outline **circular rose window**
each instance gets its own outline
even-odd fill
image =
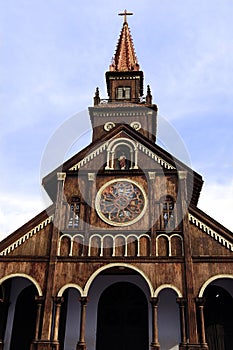
[[[144,214],[146,209],[146,196],[144,190],[135,182],[131,180],[120,179],[107,182],[98,192],[96,198],[96,203],[95,203],[97,212],[101,219],[111,225],[118,226],[124,226],[132,224],[139,220]]]

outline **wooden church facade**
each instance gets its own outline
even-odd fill
[[[233,350],[233,234],[197,207],[202,184],[202,177],[156,144],[157,106],[153,104],[149,85],[143,99],[143,75],[136,58],[126,14],[113,61],[106,75],[108,99],[101,100],[97,88],[94,99],[94,106],[89,109],[93,130],[93,138],[91,144],[67,161],[63,165],[44,178],[43,184],[54,204],[6,238],[0,244],[0,349],[9,350],[120,350],[197,350]]]

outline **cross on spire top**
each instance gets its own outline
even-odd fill
[[[124,11],[124,12],[118,14],[118,15],[123,16],[124,16],[124,23],[127,23],[127,16],[129,15],[133,15],[133,13],[131,12],[127,12],[126,8]]]

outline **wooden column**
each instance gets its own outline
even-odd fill
[[[157,297],[152,297],[150,301],[151,302],[152,310],[152,335],[151,350],[158,350],[160,349],[160,345],[158,339],[158,319],[157,319],[158,299]]]
[[[154,172],[150,172],[148,173],[149,177],[149,181],[148,183],[149,187],[148,191],[149,190],[148,196],[150,209],[150,215],[149,219],[150,221],[150,225],[149,229],[151,230],[151,255],[154,256],[156,255],[156,223],[158,219],[157,216],[157,208],[155,205],[155,200],[154,195],[155,197],[154,189],[156,188],[155,184],[156,178],[156,173]]]
[[[96,190],[96,174],[94,173],[89,173],[88,172],[86,181],[85,198],[86,205],[85,206],[85,214],[84,220],[85,224],[85,236],[84,249],[84,253],[83,251],[84,256],[88,256],[89,247],[90,227],[90,222],[91,212],[94,207],[94,200],[95,196],[94,194]]]
[[[61,305],[63,301],[63,298],[59,297],[55,297],[57,298],[54,298],[55,308],[54,325],[53,336],[53,341],[56,342],[58,341],[59,325],[60,317]]]
[[[80,300],[81,307],[80,324],[80,329],[79,340],[77,346],[77,350],[86,350],[85,333],[86,315],[86,306],[88,301],[87,297],[81,297]]]
[[[40,336],[39,334],[40,330],[41,315],[42,303],[43,305],[44,298],[39,296],[36,296],[35,299],[36,299],[37,309],[36,321],[35,334],[35,341],[37,341],[38,340]]]
[[[43,315],[41,340],[39,340],[38,345],[36,349],[41,349],[46,350],[51,348],[52,344],[52,333],[53,315],[53,311],[54,285],[57,278],[56,273],[57,256],[61,222],[62,209],[64,197],[64,188],[66,173],[60,172],[57,175],[57,195],[54,218],[50,241],[50,245],[49,260],[47,272],[47,276],[45,288],[45,303]],[[58,349],[59,345],[57,344],[53,344],[53,350]]]
[[[202,346],[202,348],[208,347],[206,340],[205,330],[204,315],[204,305],[205,301],[204,298],[196,298],[196,303],[199,317],[200,323],[200,342]]]
[[[181,203],[182,215],[179,219],[182,220],[183,226],[184,252],[184,275],[185,291],[187,302],[187,327],[188,335],[187,333],[188,343],[188,348],[192,349],[199,346],[197,329],[196,314],[196,310],[194,288],[194,279],[193,266],[192,255],[191,242],[189,228],[188,206],[187,185],[187,171],[179,171],[178,173],[179,177],[178,200]]]
[[[186,299],[182,298],[177,298],[177,302],[179,306],[180,316],[180,323],[181,341],[181,348],[185,346],[187,343],[186,325],[185,309],[186,303]]]

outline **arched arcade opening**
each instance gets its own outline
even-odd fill
[[[209,349],[210,350],[232,350],[233,346],[233,283],[233,279],[221,278],[215,280],[207,286],[203,294],[205,302],[204,305],[204,313],[205,327],[206,339]]]
[[[32,342],[38,335],[36,333],[37,311],[37,303],[36,298],[41,295],[41,290],[37,283],[30,277],[26,275],[15,274],[13,275],[5,276],[1,281],[1,292],[2,296],[1,301],[1,310],[0,335],[4,350],[16,350],[20,349],[29,350]],[[37,331],[40,331],[39,326]]]

